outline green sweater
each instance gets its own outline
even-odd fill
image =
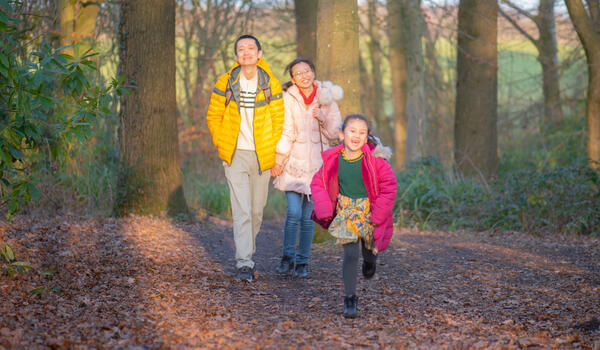
[[[368,197],[368,196],[361,173],[361,165],[364,154],[357,158],[349,161],[344,159],[341,153],[339,157],[338,178],[340,195],[341,195],[355,199]]]

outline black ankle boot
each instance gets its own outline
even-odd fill
[[[297,264],[295,267],[294,274],[293,272],[294,277],[301,278],[306,278],[308,277],[307,268],[307,264]]]
[[[357,309],[358,299],[355,294],[350,296],[346,296],[344,299],[344,307],[345,305],[343,316],[346,318],[356,318],[357,316]]]
[[[274,270],[277,272],[283,274],[290,274],[292,271],[294,266],[293,262],[291,258],[287,256],[283,256],[279,266]]]
[[[365,279],[371,279],[374,275],[376,271],[376,262],[370,263],[366,261],[363,261],[362,268],[362,272]]]

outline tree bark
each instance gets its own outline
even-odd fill
[[[368,16],[369,50],[371,61],[371,77],[372,93],[373,97],[371,101],[372,107],[372,115],[368,115],[373,118],[377,125],[377,136],[379,136],[384,144],[389,145],[392,141],[392,127],[384,111],[384,102],[383,79],[381,71],[382,59],[381,39],[379,21],[377,15],[377,10],[378,0],[368,0]]]
[[[581,0],[565,0],[569,14],[586,53],[588,72],[588,85],[586,110],[587,128],[588,137],[587,142],[587,149],[590,166],[600,172],[600,18],[598,2],[590,1],[590,13],[588,14]]]
[[[425,155],[426,114],[425,113],[425,89],[424,62],[422,45],[423,23],[420,0],[401,0],[401,9],[403,30],[402,30],[406,69],[406,105],[407,127],[406,149],[408,161],[413,161]]]
[[[309,59],[314,62],[316,58],[317,43],[316,39],[317,21],[317,16],[318,0],[294,0],[294,8],[296,27],[297,56]]]
[[[391,70],[391,88],[393,107],[394,135],[394,165],[396,170],[400,170],[404,165],[406,161],[406,139],[407,135],[406,104],[406,73],[405,58],[402,35],[402,20],[400,0],[388,0],[387,5],[388,19],[387,17],[389,44],[389,58]]]
[[[554,122],[561,122],[564,118],[561,107],[559,79],[558,69],[559,69],[554,12],[555,0],[540,0],[538,11],[538,19],[536,22],[539,33],[538,45],[536,45],[539,53],[538,60],[542,66],[544,105],[545,118]]]
[[[343,116],[360,111],[360,96],[358,30],[358,12],[356,0],[319,0],[318,5],[317,36],[317,72],[321,80],[330,80],[344,89],[344,98],[339,104]]]
[[[454,125],[454,92],[452,87],[455,83],[444,77],[444,69],[440,64],[440,58],[436,49],[436,45],[438,38],[434,36],[423,19],[423,33],[425,40],[424,54],[426,58],[425,73],[426,80],[425,84],[427,88],[426,93],[426,100],[425,104],[426,108],[427,123],[426,138],[426,151],[428,155],[437,155],[442,163],[450,167],[453,163],[454,139],[453,131]]]
[[[120,63],[119,69],[131,94],[121,97],[119,142],[120,146],[119,154],[121,167],[115,211],[120,215],[131,213],[160,215],[165,212],[170,215],[189,213],[183,193],[177,129],[177,111],[175,93],[175,0],[123,0],[121,4],[119,30],[120,49],[119,53]]]
[[[498,3],[494,0],[460,0],[459,5],[458,25],[457,80],[455,123],[455,158],[458,170],[464,175],[469,177],[478,175],[488,178],[496,174],[497,169],[497,23]]]

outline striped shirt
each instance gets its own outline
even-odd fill
[[[241,120],[240,129],[237,142],[237,149],[255,151],[253,124],[255,101],[258,90],[258,73],[253,78],[249,80],[240,72],[240,86],[241,90],[239,103]]]

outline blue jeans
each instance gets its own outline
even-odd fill
[[[314,224],[310,217],[313,208],[313,204],[308,195],[298,193],[291,191],[286,191],[287,209],[284,227],[283,248],[283,255],[288,257],[297,264],[307,264],[312,242],[314,230]],[[296,245],[298,241],[298,248],[296,252]]]

